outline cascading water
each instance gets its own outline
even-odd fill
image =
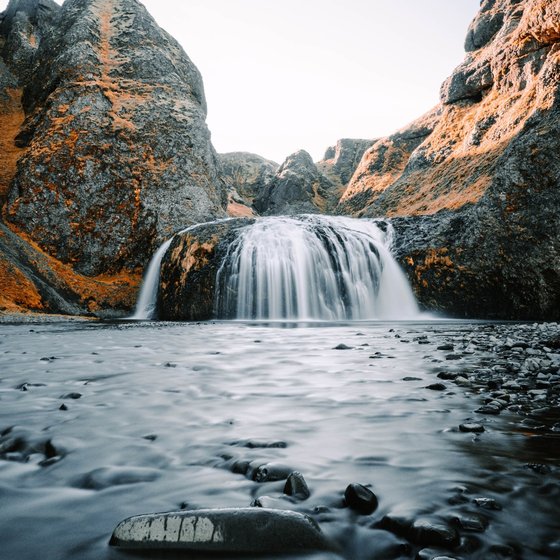
[[[143,280],[141,290],[137,302],[134,314],[128,319],[135,320],[149,320],[155,318],[156,313],[157,299],[159,284],[160,270],[161,262],[173,238],[170,238],[161,245],[152,258],[150,262],[146,273]]]
[[[258,219],[254,224],[245,228],[231,245],[217,275],[216,284],[215,313],[218,318],[288,320],[354,320],[377,319],[411,319],[418,315],[417,304],[406,279],[390,252],[392,233],[391,225],[384,222],[385,228],[373,220],[361,220],[343,217],[305,215],[293,217],[274,217]]]

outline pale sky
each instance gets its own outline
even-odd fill
[[[321,159],[326,148],[341,137],[372,138],[389,134],[421,115],[437,103],[441,83],[464,58],[463,46],[467,28],[479,6],[479,0],[142,0],[160,25],[176,38],[202,73],[208,105],[208,123],[217,152],[251,151],[281,163],[288,155],[301,148],[310,152],[315,160]],[[0,10],[5,8],[8,0],[0,0]]]

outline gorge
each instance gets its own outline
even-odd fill
[[[0,525],[1,560],[104,560],[223,557],[304,560],[553,560],[560,556],[560,158],[560,3],[556,0],[485,0],[467,32],[465,59],[443,84],[438,106],[387,138],[340,138],[317,163],[302,149],[278,163],[247,152],[216,153],[206,123],[206,102],[201,74],[181,47],[136,0],[11,0],[0,16]]]

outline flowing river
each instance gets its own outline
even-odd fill
[[[501,363],[495,349],[507,339],[527,337],[526,325],[433,321],[404,322],[274,323],[245,322],[169,323],[134,322],[108,323],[66,322],[0,325],[0,559],[5,560],[112,560],[128,558],[164,558],[153,551],[143,557],[110,548],[108,541],[117,522],[131,515],[188,508],[247,507],[257,499],[266,507],[296,510],[311,515],[340,551],[297,557],[311,560],[435,558],[438,550],[381,525],[383,517],[421,519],[455,528],[462,541],[444,557],[469,559],[520,558],[531,560],[560,557],[560,462],[558,410],[549,408],[523,416],[505,407],[498,416],[473,412],[485,401],[475,382],[460,385],[436,377],[466,375]],[[286,466],[303,474],[312,494],[304,502],[283,495],[283,482],[257,482],[237,468],[244,462]],[[368,485],[378,497],[379,507],[372,515],[359,515],[343,505],[342,496],[349,483]],[[484,433],[461,431],[458,426],[482,423]],[[543,350],[547,365],[560,350]]]

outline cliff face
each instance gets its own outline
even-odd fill
[[[143,266],[157,244],[177,228],[224,214],[225,193],[217,172],[216,158],[205,122],[206,110],[201,76],[178,44],[157,25],[137,0],[68,0],[58,14],[55,27],[41,39],[34,56],[32,81],[23,77],[23,107],[26,119],[14,143],[25,151],[19,159],[15,176],[11,183],[5,215],[9,222],[26,233],[50,254],[88,276]]]
[[[378,141],[366,153],[340,203],[339,211],[360,216],[409,216],[396,220],[398,252],[424,306],[460,316],[558,319],[560,315],[560,196],[560,6],[554,0],[485,0],[469,29],[466,41],[467,58],[441,87],[441,106],[395,135]]]
[[[0,202],[4,205],[3,218],[31,253],[43,255],[40,260],[61,265],[72,279],[63,299],[74,301],[81,310],[106,306],[130,307],[143,268],[157,245],[175,229],[225,215],[226,193],[205,121],[206,108],[201,75],[176,41],[160,28],[137,0],[67,0],[62,8],[50,0],[11,0],[6,11],[0,17]],[[122,296],[107,302],[105,283],[96,294],[97,280],[122,287]],[[14,279],[29,269],[12,257],[9,268]],[[21,306],[56,311],[58,306],[53,301]]]
[[[218,155],[221,167],[221,173],[228,190],[228,215],[233,217],[250,216],[254,214],[252,206],[255,199],[260,196],[267,185],[273,180],[279,165],[256,154],[244,152],[233,152]]]

